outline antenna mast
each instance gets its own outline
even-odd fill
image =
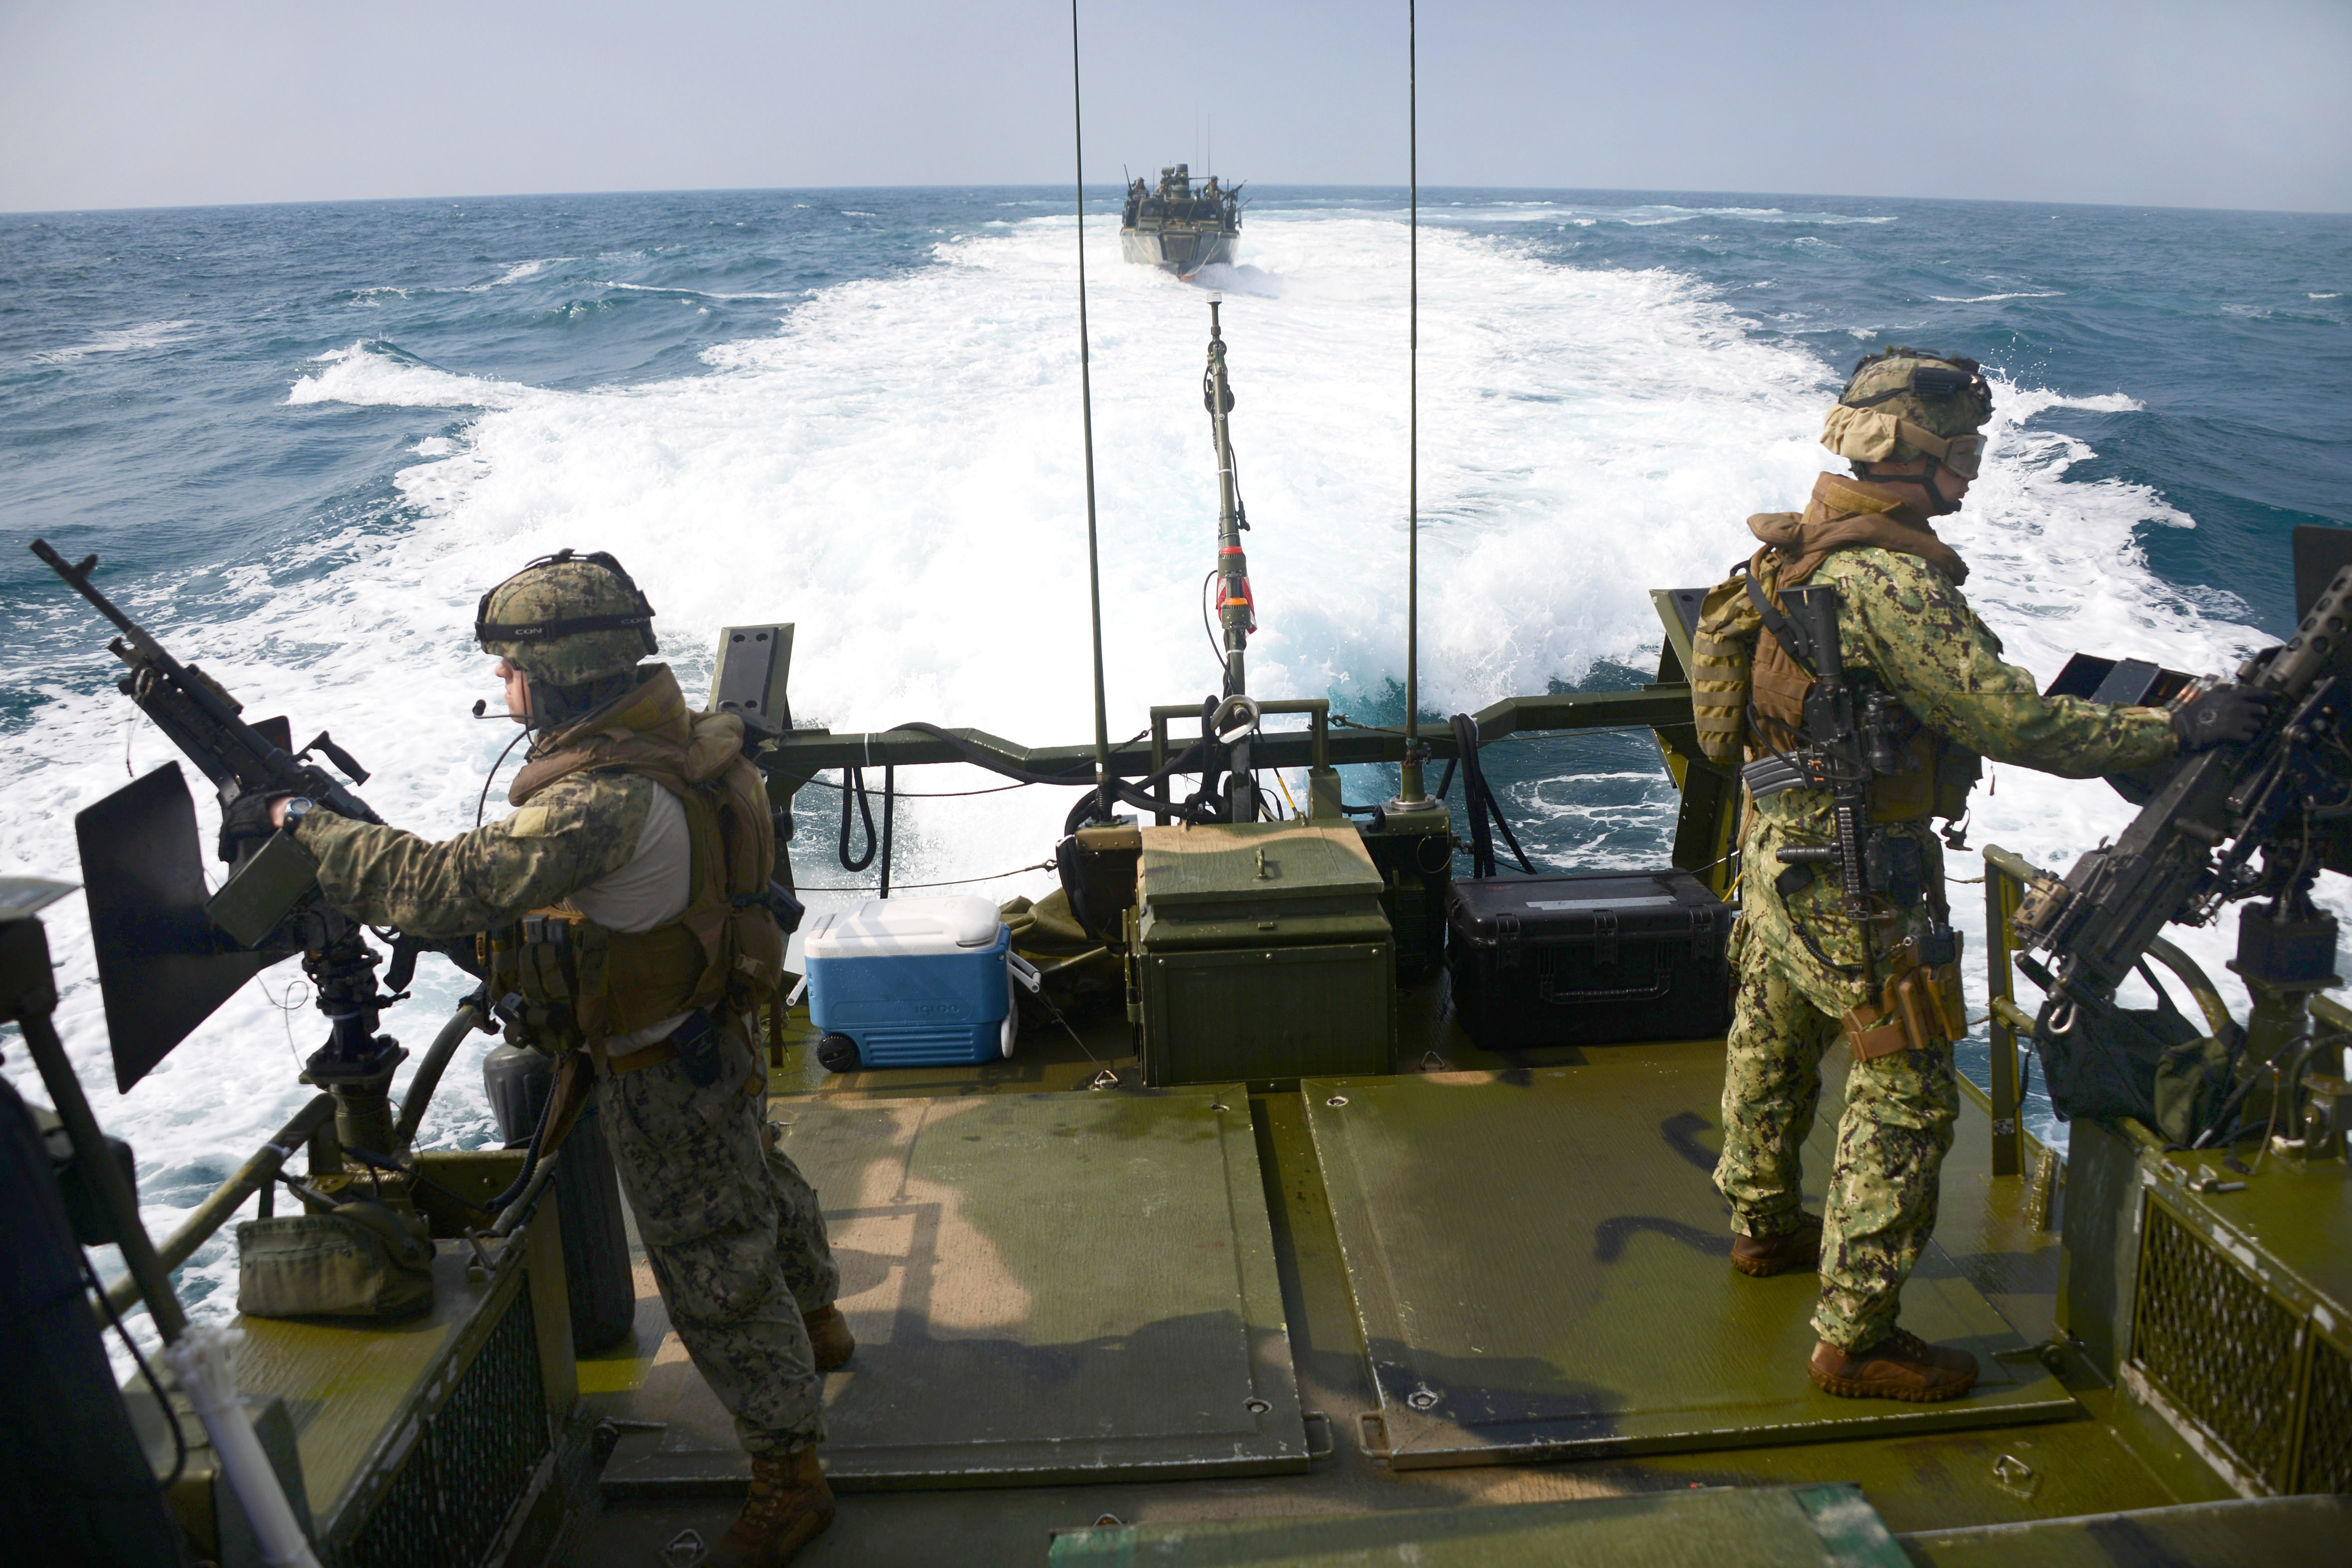
[[[1418,353],[1417,180],[1417,24],[1415,0],[1408,0],[1409,159],[1409,473],[1408,529],[1408,632],[1405,731],[1405,754],[1401,766],[1399,796],[1388,807],[1389,811],[1428,809],[1423,780],[1423,758],[1426,749],[1418,735],[1417,637],[1418,564],[1417,532],[1418,458],[1417,356]]]
[[[1246,699],[1244,660],[1247,636],[1256,630],[1245,555],[1239,535],[1248,525],[1241,500],[1228,422],[1234,401],[1227,376],[1226,346],[1222,337],[1219,296],[1210,296],[1211,331],[1202,396],[1210,415],[1220,486],[1219,545],[1217,563],[1219,619],[1223,632],[1224,670],[1220,717],[1235,698]],[[1250,738],[1245,734],[1234,745],[1229,757],[1228,821],[1255,822],[1258,808],[1255,777],[1249,762]]]
[[[1097,795],[1097,810],[1107,820],[1109,813],[1109,750],[1106,705],[1094,458],[1091,422],[1090,358],[1088,341],[1084,242],[1083,132],[1080,84],[1077,0],[1072,0],[1074,144],[1078,243],[1078,286],[1082,400],[1092,646]]]

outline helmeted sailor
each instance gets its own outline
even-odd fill
[[[315,858],[323,895],[353,918],[430,937],[480,933],[495,994],[513,996],[509,1032],[593,1060],[599,1116],[669,1318],[693,1363],[730,1414],[752,1461],[751,1497],[709,1561],[737,1564],[782,1564],[832,1521],[835,1504],[816,1457],[825,1433],[820,1372],[845,1362],[855,1343],[835,1304],[839,1280],[815,1193],[765,1127],[765,1080],[746,1035],[747,1014],[774,994],[783,939],[768,910],[730,894],[768,885],[776,852],[763,788],[742,752],[740,719],[690,711],[668,667],[639,660],[656,649],[650,604],[611,555],[563,552],[534,562],[483,596],[475,637],[495,657],[510,713],[533,731],[528,761],[510,790],[511,816],[443,843],[296,805],[292,833]],[[282,798],[271,806],[273,826],[289,820]]]
[[[1694,705],[1702,747],[1719,761],[1757,760],[1808,743],[1804,700],[1814,677],[1791,648],[1782,593],[1801,584],[1835,589],[1841,660],[1849,680],[1889,694],[1895,768],[1876,771],[1867,786],[1874,879],[1864,917],[1848,912],[1838,870],[1817,857],[1836,841],[1832,789],[1796,786],[1745,801],[1741,914],[1732,938],[1738,987],[1723,1100],[1724,1146],[1715,1179],[1732,1208],[1734,1267],[1753,1277],[1818,1266],[1811,1381],[1834,1395],[1937,1400],[1966,1393],[1979,1371],[1968,1352],[1927,1343],[1898,1326],[1901,1289],[1935,1227],[1939,1174],[1958,1110],[1951,1042],[1966,1030],[1938,840],[1929,818],[1960,819],[1982,758],[2079,779],[2151,764],[2180,750],[2252,738],[2261,709],[2226,690],[2175,711],[2041,696],[2030,672],[2000,661],[2000,643],[1960,595],[1968,567],[1930,522],[1958,510],[1979,467],[1992,395],[1974,360],[1895,347],[1862,360],[1826,420],[1822,443],[1852,463],[1852,477],[1822,473],[1805,510],[1748,519],[1761,549],[1706,601],[1695,641]],[[1853,1055],[1822,1215],[1801,1209],[1800,1152],[1815,1116],[1823,1053],[1842,1037]],[[1816,858],[1783,863],[1783,848],[1812,849]]]

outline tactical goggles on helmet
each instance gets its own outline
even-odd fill
[[[1898,421],[1898,429],[1903,440],[1933,457],[1946,468],[1964,479],[1974,479],[1979,474],[1986,437],[1974,433],[1943,438],[1907,420]]]
[[[576,635],[622,629],[649,630],[655,612],[646,598],[611,552],[600,552],[580,555],[569,548],[535,559],[480,596],[473,635],[486,649],[490,642],[541,642]],[[613,574],[635,600],[634,612],[519,623],[492,623],[488,619],[492,600],[506,586],[540,567],[576,560],[600,567]]]

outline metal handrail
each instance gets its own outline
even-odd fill
[[[1330,701],[1327,699],[1252,699],[1260,715],[1303,713],[1308,714],[1309,767],[1318,773],[1328,767]],[[1200,719],[1202,708],[1197,705],[1154,705],[1150,710],[1151,773],[1158,774],[1166,765],[1169,755],[1168,722],[1174,718]],[[1160,825],[1166,826],[1175,805],[1168,782],[1163,779],[1153,786],[1153,794],[1170,808],[1154,815]],[[1260,758],[1266,758],[1270,735],[1262,732],[1253,743]],[[1280,766],[1269,760],[1265,765]]]
[[[1686,727],[1691,721],[1689,684],[1672,681],[1625,690],[1514,697],[1475,713],[1483,741],[1492,742],[1517,732]],[[969,762],[969,755],[955,744],[918,730],[836,734],[820,730],[796,730],[762,745],[755,760],[764,772],[789,780],[844,767],[905,766]],[[1402,730],[1360,727],[1337,734],[1270,731],[1253,741],[1253,757],[1262,768],[1309,766],[1319,745],[1325,766],[1401,762],[1406,742]],[[963,742],[1024,772],[1067,774],[1072,788],[1091,786],[1095,758],[1092,745],[1029,747],[974,729],[949,731]],[[1109,771],[1117,778],[1144,777],[1156,769],[1150,748],[1139,741],[1110,748]],[[1449,732],[1433,731],[1422,738],[1439,762],[1455,755],[1455,742]],[[1262,712],[1312,711],[1308,704],[1328,700],[1295,699],[1259,702]],[[1198,707],[1179,707],[1170,716],[1195,713]]]
[[[321,1093],[314,1097],[266,1143],[198,1205],[174,1233],[156,1247],[157,1258],[165,1275],[181,1266],[240,1208],[247,1196],[276,1178],[287,1159],[335,1114],[335,1100],[331,1094]],[[107,1306],[118,1316],[141,1300],[142,1294],[134,1277],[127,1274],[107,1289]],[[106,1314],[93,1302],[92,1314],[103,1321]]]

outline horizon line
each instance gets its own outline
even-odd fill
[[[280,207],[325,207],[478,202],[514,202],[655,196],[719,196],[856,192],[1063,190],[1056,183],[959,184],[930,183],[688,187],[457,194],[393,196],[312,197],[269,200],[0,209],[0,219],[218,211]],[[1560,195],[1743,196],[1852,202],[1909,202],[2285,216],[2348,216],[2352,209],[2206,206],[2158,202],[2102,202],[2033,198],[1928,196],[1705,187],[1423,184],[1423,192],[1523,192]],[[1299,183],[1275,186],[1292,191],[1405,192],[1403,184]],[[1106,182],[1101,188],[1122,193],[1126,186]]]

